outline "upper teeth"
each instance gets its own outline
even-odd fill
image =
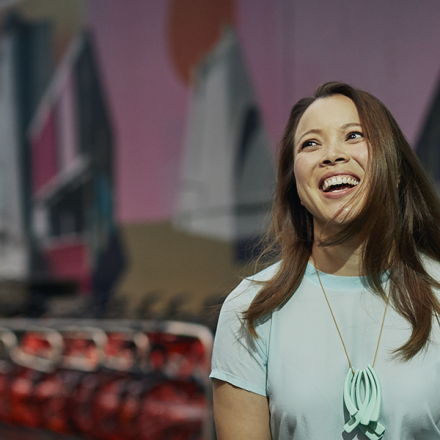
[[[324,191],[329,187],[333,185],[349,184],[355,186],[359,184],[359,181],[351,176],[335,176],[329,178],[325,180],[322,186],[322,190]]]

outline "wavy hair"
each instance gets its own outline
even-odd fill
[[[422,254],[440,262],[440,200],[430,179],[426,174],[394,118],[382,102],[371,94],[340,82],[329,82],[319,86],[313,97],[301,99],[292,109],[279,146],[278,155],[277,182],[270,235],[272,242],[266,252],[277,248],[277,257],[281,260],[280,269],[274,277],[265,283],[244,314],[244,318],[251,333],[256,337],[255,320],[267,314],[287,301],[299,287],[312,251],[314,240],[313,217],[301,203],[298,195],[294,171],[294,137],[300,119],[309,106],[316,100],[339,94],[350,98],[356,106],[368,145],[370,158],[367,171],[368,185],[365,189],[365,202],[356,217],[346,223],[338,233],[319,243],[320,246],[331,246],[345,243],[361,233],[365,238],[362,254],[362,262],[368,286],[371,290],[385,299],[387,295],[381,284],[381,273],[388,270],[390,288],[389,297],[390,305],[411,324],[412,332],[408,340],[393,352],[406,362],[425,347],[429,339],[434,315],[439,320],[440,304],[431,288],[440,288],[440,283],[431,277],[423,265]]]

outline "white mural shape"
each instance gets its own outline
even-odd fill
[[[240,241],[261,235],[267,226],[269,219],[269,214],[275,183],[275,173],[273,155],[258,110],[256,101],[240,50],[236,35],[231,28],[227,28],[221,40],[212,52],[204,59],[195,72],[193,93],[190,106],[182,174],[182,180],[178,201],[175,225],[180,229],[195,234],[228,241]]]

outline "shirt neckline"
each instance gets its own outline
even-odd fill
[[[367,277],[365,276],[341,276],[329,274],[319,271],[320,278],[324,288],[341,290],[342,289],[360,289],[364,288],[368,286]],[[305,273],[305,277],[311,282],[316,285],[320,286],[319,280],[316,272],[316,268],[312,264],[311,262],[308,262]],[[385,271],[382,275],[382,283],[386,282],[387,278],[387,274]]]

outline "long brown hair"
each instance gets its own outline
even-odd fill
[[[278,156],[277,184],[274,202],[271,232],[272,242],[271,248],[278,248],[278,256],[281,261],[279,270],[275,276],[265,283],[244,314],[244,318],[251,333],[256,336],[254,321],[285,303],[294,293],[302,281],[314,242],[313,217],[301,203],[297,191],[294,169],[294,150],[293,141],[300,118],[311,104],[316,100],[339,94],[350,98],[356,106],[368,145],[370,158],[367,173],[366,202],[356,217],[348,222],[341,231],[318,245],[331,246],[347,242],[361,232],[366,238],[362,255],[362,261],[368,285],[371,290],[385,299],[387,295],[382,286],[381,273],[388,271],[390,284],[389,303],[412,325],[412,333],[407,342],[394,351],[403,360],[409,360],[425,347],[429,339],[434,315],[437,319],[440,315],[440,304],[431,288],[440,288],[440,284],[425,270],[422,260],[422,254],[440,262],[440,201],[433,186],[394,118],[382,102],[370,94],[343,83],[331,82],[319,86],[313,97],[302,99],[293,107],[279,147]]]

